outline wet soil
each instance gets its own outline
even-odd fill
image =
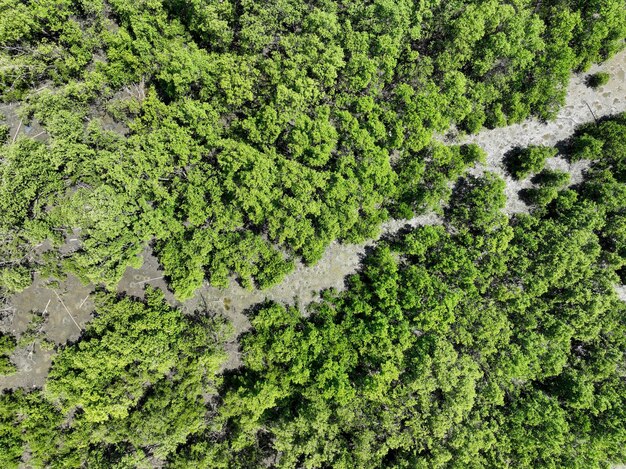
[[[16,140],[19,136],[24,135],[39,141],[45,141],[48,137],[47,133],[41,125],[34,119],[30,120],[26,120],[19,115],[17,103],[4,104],[0,103],[0,124],[9,125],[9,133],[8,140],[11,142]]]
[[[490,130],[485,129],[477,134],[459,139],[455,143],[476,143],[487,152],[487,162],[474,168],[473,173],[479,173],[486,170],[494,172],[504,178],[507,184],[507,213],[527,212],[528,208],[519,198],[519,191],[530,186],[529,178],[519,181],[512,179],[505,170],[502,162],[505,154],[515,147],[526,147],[530,145],[538,145],[553,146],[571,136],[579,125],[610,115],[626,112],[626,49],[601,65],[593,65],[587,73],[573,75],[570,82],[565,103],[554,121],[546,122],[530,119],[522,123]],[[572,185],[582,181],[582,171],[589,165],[584,160],[571,164],[558,155],[547,161],[546,166],[551,169],[558,169],[570,172]],[[604,86],[594,89],[586,85],[587,76],[599,71],[604,71],[610,73],[610,81]]]
[[[184,311],[191,312],[199,309],[224,315],[231,321],[237,335],[251,327],[245,311],[252,306],[267,299],[297,305],[304,311],[306,305],[319,298],[320,293],[328,288],[343,289],[346,277],[357,271],[366,250],[375,240],[360,245],[332,243],[320,261],[312,267],[299,263],[280,285],[262,291],[244,289],[234,281],[226,290],[206,285],[199,289],[194,297],[183,304],[179,303],[168,289],[158,262],[148,247],[144,252],[144,263],[140,269],[128,268],[118,287],[118,292],[142,298],[147,284],[161,288],[172,305],[181,306]],[[476,135],[458,139],[456,143],[477,143],[488,153],[486,163],[470,170],[476,174],[487,170],[498,173],[507,183],[508,200],[506,210],[509,214],[527,211],[527,207],[519,198],[519,190],[530,186],[529,180],[515,181],[505,172],[502,162],[504,155],[512,148],[540,144],[552,146],[570,136],[578,125],[601,117],[626,111],[626,50],[601,65],[593,66],[588,73],[573,76],[568,91],[566,103],[555,120],[547,123],[533,119],[508,127],[482,131]],[[14,312],[10,320],[0,324],[0,330],[4,329],[18,335],[26,329],[33,310],[43,311],[47,307],[48,316],[44,325],[45,338],[60,345],[76,340],[85,324],[91,317],[93,306],[89,298],[92,288],[81,284],[75,277],[71,277],[53,288],[38,277],[32,286],[10,299]],[[17,350],[13,358],[19,370],[16,374],[0,378],[0,388],[42,386],[53,354],[42,349],[36,344],[34,348]],[[410,220],[391,220],[383,226],[382,235],[396,232],[407,224],[413,226],[438,224],[442,221],[433,213]],[[567,170],[572,176],[572,183],[580,182],[586,162],[571,164],[558,155],[547,162],[549,168]],[[597,71],[607,71],[612,76],[608,84],[595,90],[585,86],[586,76]],[[232,368],[241,364],[235,341],[228,346],[230,356],[225,368]],[[20,121],[11,108],[0,106],[0,111],[7,114],[13,136]],[[626,302],[626,287],[618,286],[618,293]],[[40,129],[23,127],[19,130],[29,135]]]
[[[0,323],[0,331],[10,333],[19,338],[26,331],[35,311],[44,313],[45,320],[42,329],[42,336],[57,346],[77,341],[86,325],[92,317],[93,307],[90,297],[93,287],[84,285],[74,276],[69,276],[65,281],[57,282],[43,279],[36,275],[33,284],[22,292],[10,298],[12,314],[5,315]],[[26,388],[43,386],[53,355],[53,351],[41,349],[41,337],[33,343],[17,348],[11,359],[16,365],[19,372],[6,376],[0,376],[0,389],[21,387]]]

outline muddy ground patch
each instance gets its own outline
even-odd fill
[[[314,267],[299,263],[280,285],[262,291],[245,289],[233,281],[227,289],[219,289],[205,284],[192,299],[182,304],[177,301],[167,287],[163,272],[150,249],[146,248],[142,267],[138,269],[127,269],[118,287],[118,292],[142,298],[147,284],[163,289],[168,301],[188,312],[199,310],[210,311],[227,317],[233,324],[237,335],[251,327],[245,310],[268,299],[302,307],[319,298],[320,292],[329,288],[344,289],[346,277],[357,271],[367,248],[373,244],[374,240],[359,245],[335,242],[331,244],[320,261]],[[472,169],[474,174],[486,171],[496,172],[506,180],[508,200],[506,210],[509,214],[527,211],[527,206],[519,199],[519,190],[530,186],[529,180],[515,181],[506,172],[502,163],[504,155],[512,148],[540,144],[552,146],[570,136],[578,125],[601,117],[626,111],[626,50],[603,64],[593,66],[589,73],[574,75],[569,86],[566,102],[554,121],[544,122],[533,119],[508,127],[482,131],[476,135],[456,139],[453,143],[477,143],[487,152],[487,162]],[[47,311],[42,334],[51,342],[60,345],[76,340],[92,314],[93,308],[90,298],[92,287],[83,285],[71,275],[66,281],[53,285],[36,276],[34,284],[23,292],[10,298],[11,319],[1,322],[0,327],[18,336],[28,327],[33,311]],[[0,378],[0,388],[41,386],[49,369],[52,353],[36,344],[30,348],[18,349],[13,358],[18,367],[18,373]],[[405,226],[433,225],[442,222],[437,216],[431,214],[408,220],[391,220],[382,227],[382,234],[394,233]],[[572,184],[580,181],[586,162],[571,164],[558,156],[547,161],[548,168],[566,170],[572,175]],[[589,88],[586,84],[587,75],[606,70],[611,76],[609,83],[597,89]],[[22,129],[14,109],[5,107],[0,109],[9,116],[13,133],[20,126],[19,131],[28,135],[39,130],[35,127]],[[230,357],[226,367],[233,368],[240,363],[236,342],[228,345]],[[618,286],[618,293],[626,301],[626,287]]]

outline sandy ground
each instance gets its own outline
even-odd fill
[[[302,308],[319,297],[321,291],[330,288],[343,289],[345,277],[357,271],[366,249],[373,244],[373,240],[361,245],[332,243],[321,260],[314,266],[308,267],[299,263],[280,285],[263,291],[244,289],[234,282],[226,289],[219,289],[206,285],[199,289],[195,297],[181,305],[168,290],[157,260],[148,248],[144,251],[144,265],[139,269],[127,269],[117,291],[141,298],[147,283],[163,289],[169,302],[189,312],[199,309],[214,311],[224,315],[232,322],[237,335],[251,327],[245,310],[267,299],[297,305]],[[529,186],[529,180],[514,181],[504,171],[502,160],[505,153],[515,147],[523,147],[533,144],[554,145],[570,136],[578,125],[594,120],[590,106],[596,118],[626,111],[626,50],[601,65],[593,66],[589,73],[606,70],[612,77],[607,85],[594,90],[584,85],[587,74],[573,75],[568,91],[567,101],[555,121],[546,123],[531,119],[523,123],[493,130],[484,130],[478,134],[461,139],[457,143],[476,143],[487,151],[486,164],[473,168],[472,172],[494,171],[506,179],[508,200],[506,211],[512,213],[526,211],[527,207],[518,197],[519,190]],[[5,329],[17,334],[26,329],[33,310],[44,311],[47,305],[48,316],[44,328],[46,337],[59,345],[78,339],[79,331],[90,318],[93,308],[89,298],[91,287],[82,285],[73,276],[52,290],[38,277],[32,286],[10,299],[15,311],[10,321],[4,321]],[[51,354],[35,346],[32,355],[29,350],[18,350],[13,358],[20,372],[0,379],[0,388],[42,386],[50,364]],[[432,214],[409,220],[392,220],[383,225],[382,234],[392,234],[407,225],[416,226],[442,223],[438,217]],[[585,161],[572,165],[557,156],[546,163],[549,168],[568,170],[572,175],[572,183],[578,182],[585,167]],[[236,367],[240,363],[236,343],[232,342],[229,347],[230,356],[226,368]],[[24,127],[19,131],[34,135],[40,129]],[[626,301],[626,287],[617,287],[619,295]],[[0,110],[11,116],[12,110],[4,106]],[[20,121],[12,114],[13,124],[18,125]]]
[[[565,104],[554,121],[546,122],[530,119],[522,123],[491,130],[484,130],[475,135],[460,139],[457,143],[476,143],[487,152],[487,163],[474,169],[475,173],[486,170],[494,172],[504,178],[507,184],[507,196],[508,200],[506,210],[509,214],[519,212],[527,211],[527,207],[519,198],[519,191],[530,186],[529,180],[515,181],[505,172],[502,162],[504,155],[510,150],[516,147],[526,147],[530,145],[540,145],[553,146],[569,137],[579,125],[601,117],[626,111],[626,49],[603,64],[592,66],[588,73],[573,75],[569,85]],[[547,161],[546,166],[552,169],[559,169],[570,172],[572,185],[581,181],[583,169],[588,165],[583,161],[571,164],[558,156]],[[606,86],[593,89],[584,84],[587,76],[598,71],[608,72],[611,77]]]

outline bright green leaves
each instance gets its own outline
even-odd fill
[[[322,301],[309,307],[310,317],[301,317],[295,308],[265,303],[254,314],[251,332],[241,341],[245,367],[235,374],[226,388],[222,423],[229,436],[212,451],[183,453],[181,461],[224,466],[276,457],[282,467],[372,467],[404,465],[442,467],[469,465],[496,466],[598,467],[624,457],[621,442],[626,430],[622,409],[626,396],[620,386],[625,340],[624,306],[613,290],[621,264],[604,261],[614,246],[606,241],[620,232],[620,214],[624,204],[620,194],[603,205],[594,190],[609,192],[615,177],[610,169],[591,169],[576,190],[562,190],[568,178],[561,172],[544,170],[533,181],[556,194],[540,209],[509,219],[504,214],[504,182],[490,173],[461,180],[454,189],[443,226],[419,227],[377,247],[365,258],[361,272],[350,279],[347,292],[328,292]],[[598,155],[598,166],[619,166],[616,160]],[[606,135],[601,148],[622,148]],[[215,433],[205,433],[206,442],[215,440]],[[607,133],[620,141],[615,128]]]
[[[179,18],[186,26],[189,31],[202,47],[212,50],[226,50],[231,44],[235,35],[232,26],[235,7],[234,2],[214,0],[196,0],[190,1],[166,0],[162,3],[171,16]]]
[[[609,82],[610,78],[610,74],[606,72],[599,72],[589,75],[586,81],[587,85],[594,89],[605,85]]]
[[[217,156],[217,163],[219,174],[219,179],[224,183],[225,196],[241,208],[244,216],[254,224],[258,224],[262,222],[265,215],[269,210],[275,194],[271,193],[277,177],[276,164],[271,154],[262,153],[247,145],[228,142],[225,147]]]
[[[15,145],[2,147],[3,164],[0,168],[0,225],[4,231],[13,226],[20,226],[30,213],[40,214],[42,209],[41,204],[47,195],[63,186],[58,171],[62,162],[49,153],[45,145],[30,139],[19,139]]]
[[[16,341],[11,335],[0,333],[0,375],[4,375],[12,373],[16,370],[14,366],[9,359],[14,350],[16,345]]]
[[[477,145],[455,146],[448,146],[438,143],[433,143],[426,149],[414,155],[412,154],[404,156],[397,164],[396,169],[398,173],[398,187],[399,193],[396,197],[398,204],[396,208],[398,216],[409,218],[415,213],[431,210],[440,211],[442,206],[447,202],[452,192],[448,181],[454,181],[462,175],[471,165],[484,160],[485,154]]]
[[[0,89],[6,100],[24,98],[22,112],[43,126],[42,143],[17,141],[5,151],[38,154],[37,172],[56,172],[33,183],[29,168],[22,171],[4,162],[1,193],[18,194],[4,216],[15,226],[36,225],[18,239],[9,232],[17,259],[45,237],[54,238],[56,249],[71,228],[81,228],[82,247],[62,261],[84,279],[113,286],[144,244],[155,240],[157,255],[178,297],[186,298],[206,279],[224,286],[232,273],[247,285],[270,285],[280,280],[296,257],[313,264],[333,240],[356,242],[375,236],[390,211],[399,218],[429,209],[439,210],[448,199],[451,183],[482,156],[472,147],[450,148],[431,143],[434,132],[445,132],[452,122],[469,131],[522,120],[531,113],[551,117],[562,98],[571,69],[614,52],[622,36],[620,1],[587,4],[486,0],[478,2],[356,1],[347,6],[327,1],[308,6],[297,0],[260,1],[175,0],[43,1],[0,5]],[[73,212],[107,199],[91,218]],[[537,204],[544,205],[554,198],[554,187],[537,194]],[[20,284],[24,271],[12,269],[6,283]],[[590,142],[585,154],[599,150]]]
[[[36,467],[76,467],[82,465],[97,467],[148,467],[156,461],[163,462],[193,435],[205,428],[209,418],[207,402],[215,393],[219,379],[216,375],[226,357],[223,347],[230,334],[230,328],[222,321],[198,313],[188,318],[164,303],[162,292],[148,290],[146,303],[124,298],[102,295],[97,298],[97,316],[78,343],[65,348],[55,357],[44,392],[0,394],[0,459],[6,467],[16,467],[21,457],[27,452],[30,464]]]
[[[610,169],[614,178],[618,181],[622,182],[626,181],[626,116],[623,114],[605,121],[596,126],[592,125],[587,125],[580,128],[576,137],[571,145],[574,158],[579,159],[584,158],[592,160],[594,170]]]
[[[508,428],[506,434],[510,441],[510,448],[515,461],[522,467],[529,467],[539,463],[548,466],[554,466],[555,461],[572,442],[569,437],[570,430],[567,423],[566,415],[556,399],[545,394],[540,391],[535,391],[531,395],[522,397],[511,406],[510,413],[507,420]]]
[[[96,33],[101,17],[89,17],[80,23],[75,16],[76,2],[71,0],[51,1],[47,0],[18,3],[7,0],[0,2],[0,43],[4,46],[0,56],[0,92],[3,96],[3,100],[17,99],[22,98],[27,89],[36,87],[46,80],[51,80],[60,84],[78,76],[92,59],[94,51],[100,44],[96,37]]]
[[[593,62],[597,62],[615,51],[620,50],[623,38],[626,33],[626,14],[623,1],[618,0],[592,0],[581,5],[581,20],[579,24],[575,42],[575,49],[580,58],[579,68],[586,70]]]
[[[163,303],[163,295],[149,289],[146,304],[107,296],[98,298],[97,315],[81,340],[57,354],[44,393],[0,395],[0,431],[7,468],[15,466],[26,449],[34,466],[146,467],[155,463],[177,467],[252,467],[271,461],[279,467],[515,467],[602,467],[624,459],[626,393],[622,376],[626,337],[625,306],[613,291],[623,264],[624,195],[620,189],[622,153],[621,117],[585,128],[579,138],[591,137],[600,144],[582,183],[567,190],[564,172],[544,170],[532,180],[541,189],[551,189],[550,201],[526,214],[505,217],[504,182],[489,173],[464,178],[452,189],[442,225],[419,227],[377,244],[365,257],[360,272],[349,278],[344,292],[329,291],[303,315],[297,307],[265,302],[250,312],[252,328],[240,338],[243,367],[219,377],[225,328],[220,321],[182,314]],[[304,180],[325,184],[328,173],[223,138],[221,152],[213,154],[213,165],[199,159],[176,178],[189,186],[173,185],[186,212],[174,236],[160,240],[156,248],[176,282],[177,291],[186,294],[207,274],[218,285],[235,271],[244,284],[275,281],[270,274],[287,268],[282,254],[264,239],[230,225],[238,218],[221,214],[232,208],[240,185],[259,198],[288,186],[293,200],[308,196],[319,187]],[[475,147],[432,150],[433,164],[458,169],[482,156]],[[222,171],[239,186],[219,186],[216,171]],[[343,169],[358,170],[351,162],[343,162]],[[213,401],[217,383],[221,397]],[[298,170],[310,176],[298,180]],[[204,199],[216,202],[203,208]]]
[[[0,267],[0,285],[11,291],[20,291],[29,285],[33,265],[32,244],[41,243],[50,233],[47,224],[40,219],[45,218],[47,197],[52,193],[63,188],[63,183],[59,172],[62,162],[42,144],[31,139],[20,138],[12,145],[0,148],[0,157],[4,160],[0,168],[0,257],[2,261]]]
[[[460,230],[467,229],[475,233],[482,233],[487,234],[502,228],[507,222],[507,217],[501,212],[506,203],[506,197],[504,193],[505,185],[504,181],[492,173],[487,173],[481,177],[469,176],[460,180],[454,188],[453,199],[448,210],[447,216],[452,224]]]
[[[219,355],[210,356],[217,351],[208,339],[212,328],[218,335],[223,334],[218,325],[207,323],[194,323],[183,318],[179,312],[164,304],[162,293],[149,291],[146,304],[125,300],[113,301],[109,298],[103,298],[97,308],[103,312],[91,324],[86,337],[76,346],[68,348],[56,358],[46,386],[46,393],[51,399],[58,400],[66,411],[79,407],[83,410],[87,421],[97,423],[109,420],[125,419],[147,391],[177,369],[185,370],[181,365],[192,366],[195,373],[204,374],[211,379],[220,363]],[[125,370],[124,378],[120,379],[120,370]]]
[[[297,118],[293,129],[290,133],[288,146],[290,154],[297,160],[310,167],[324,167],[328,162],[337,144],[338,138],[337,132],[330,122],[330,108],[325,106],[318,109],[314,120],[303,115]]]
[[[108,186],[101,186],[93,190],[80,188],[62,205],[49,216],[51,220],[71,232],[76,229],[82,238],[78,250],[62,262],[67,270],[73,272],[85,281],[105,284],[110,290],[114,288],[128,265],[141,265],[138,257],[149,238],[146,234],[146,229],[139,217],[139,208],[133,197],[117,193]]]
[[[524,149],[516,148],[510,151],[505,157],[505,164],[509,173],[516,179],[525,179],[529,174],[539,172],[544,166],[547,159],[556,156],[558,152],[556,148],[541,146],[530,146]]]
[[[532,113],[548,119],[562,102],[570,72],[617,51],[624,37],[624,1],[358,1],[347,2],[168,0],[83,0],[0,2],[0,92],[5,100],[23,99],[18,114],[28,124],[43,126],[39,139],[20,137],[2,147],[0,169],[0,284],[13,291],[25,287],[39,261],[34,249],[47,238],[58,249],[70,235],[80,237],[74,249],[48,252],[51,263],[110,289],[150,242],[178,299],[189,298],[204,281],[224,287],[233,276],[246,288],[277,284],[299,258],[313,264],[333,240],[358,241],[373,237],[390,209],[399,218],[430,209],[445,213],[444,226],[419,228],[375,247],[345,293],[327,294],[303,319],[296,308],[267,304],[254,313],[252,330],[242,342],[244,365],[224,386],[222,416],[214,423],[206,408],[216,385],[224,330],[220,322],[184,317],[151,291],[146,304],[108,297],[100,300],[96,318],[83,340],[62,350],[55,360],[45,394],[62,412],[36,394],[0,396],[0,458],[7,467],[15,466],[24,447],[35,466],[147,467],[175,458],[182,467],[194,466],[196,456],[208,467],[273,463],[288,467],[594,466],[617,460],[625,437],[623,380],[624,308],[611,289],[626,267],[625,208],[626,155],[623,117],[585,128],[572,147],[573,157],[593,160],[585,182],[570,191],[563,173],[544,171],[533,178],[532,213],[507,220],[502,181],[489,174],[454,182],[485,155],[475,146],[449,147],[433,142],[433,132],[445,132],[452,122],[468,131],[520,121]],[[512,174],[521,178],[540,171],[555,149],[529,148],[513,162]]]
[[[20,397],[23,395],[19,392],[15,394],[11,393],[6,393],[0,394],[0,463],[4,467],[12,469],[19,467],[19,462],[24,451],[23,444],[24,444],[21,430],[19,426],[19,418],[16,410]]]
[[[626,189],[624,185],[626,178],[626,123],[624,114],[605,121],[596,126],[588,125],[580,129],[576,137],[568,148],[570,156],[575,159],[584,158],[591,159],[591,166],[581,190],[585,197],[593,201],[592,208],[605,213],[605,225],[601,237],[602,246],[607,250],[605,259],[618,270],[623,279],[623,268],[626,264],[626,245],[624,231],[624,208],[626,204]]]
[[[367,258],[362,274],[353,278],[346,294],[326,297],[326,302],[313,306],[311,319],[302,319],[295,309],[270,304],[257,312],[252,322],[254,332],[243,340],[246,368],[238,379],[238,390],[227,396],[225,414],[233,426],[233,451],[246,451],[258,431],[268,425],[275,436],[274,447],[285,452],[280,463],[291,467],[298,461],[313,467],[328,464],[341,467],[379,465],[389,453],[400,454],[411,447],[415,438],[441,438],[470,411],[476,398],[475,387],[481,373],[471,360],[458,354],[446,340],[466,295],[459,287],[471,285],[477,274],[470,253],[452,242],[442,228],[423,228],[407,236],[406,241],[411,257],[400,264],[396,254],[387,247],[381,246]],[[468,262],[451,263],[462,253],[466,253]],[[435,446],[426,439],[423,444]]]
[[[557,197],[560,190],[568,184],[570,177],[569,173],[561,171],[544,169],[530,180],[537,186],[526,190],[521,194],[527,201],[539,207],[544,207]]]

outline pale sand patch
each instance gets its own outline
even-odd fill
[[[335,242],[330,245],[321,260],[313,267],[299,263],[280,285],[266,290],[246,290],[233,281],[226,290],[204,285],[193,298],[181,306],[169,291],[158,262],[149,249],[144,251],[144,265],[139,269],[127,269],[117,291],[142,298],[146,285],[153,285],[165,291],[167,300],[174,305],[179,305],[188,312],[198,309],[213,311],[224,315],[232,322],[237,334],[249,329],[250,323],[243,311],[267,299],[290,304],[297,304],[302,308],[318,298],[322,291],[330,288],[345,289],[345,278],[358,270],[366,250],[375,240],[358,245]],[[565,105],[558,114],[556,120],[548,123],[532,119],[516,125],[481,132],[458,141],[457,143],[477,143],[488,153],[486,163],[469,171],[477,175],[485,170],[495,172],[506,180],[508,200],[506,210],[509,214],[527,211],[527,207],[518,197],[519,190],[530,185],[528,180],[514,181],[505,173],[502,161],[504,154],[512,148],[541,144],[551,146],[569,137],[578,125],[594,120],[588,104],[597,118],[626,111],[626,51],[622,51],[605,63],[593,66],[588,73],[572,76]],[[11,299],[16,308],[15,328],[25,328],[31,310],[42,307],[54,293],[36,281],[33,286]],[[41,364],[36,371],[26,371],[27,366],[16,357],[21,371],[13,377],[0,378],[0,389],[5,387],[42,385],[51,359],[42,352],[37,354]],[[79,332],[58,303],[53,318],[45,326],[46,335],[55,342],[62,343],[76,338]],[[414,226],[440,224],[442,220],[432,213],[409,220],[391,220],[384,224],[381,230],[383,234],[392,234],[407,225]],[[548,160],[547,167],[565,170],[572,174],[572,183],[580,182],[586,162],[571,164],[559,157]],[[68,303],[81,302],[91,289],[82,286],[71,277],[67,287]],[[597,71],[606,71],[612,76],[608,84],[595,90],[585,86],[586,76]],[[232,368],[240,364],[236,343],[229,345],[230,358],[225,367]],[[82,326],[90,317],[92,306],[82,312],[76,322]],[[626,287],[618,287],[618,293],[626,302]]]

